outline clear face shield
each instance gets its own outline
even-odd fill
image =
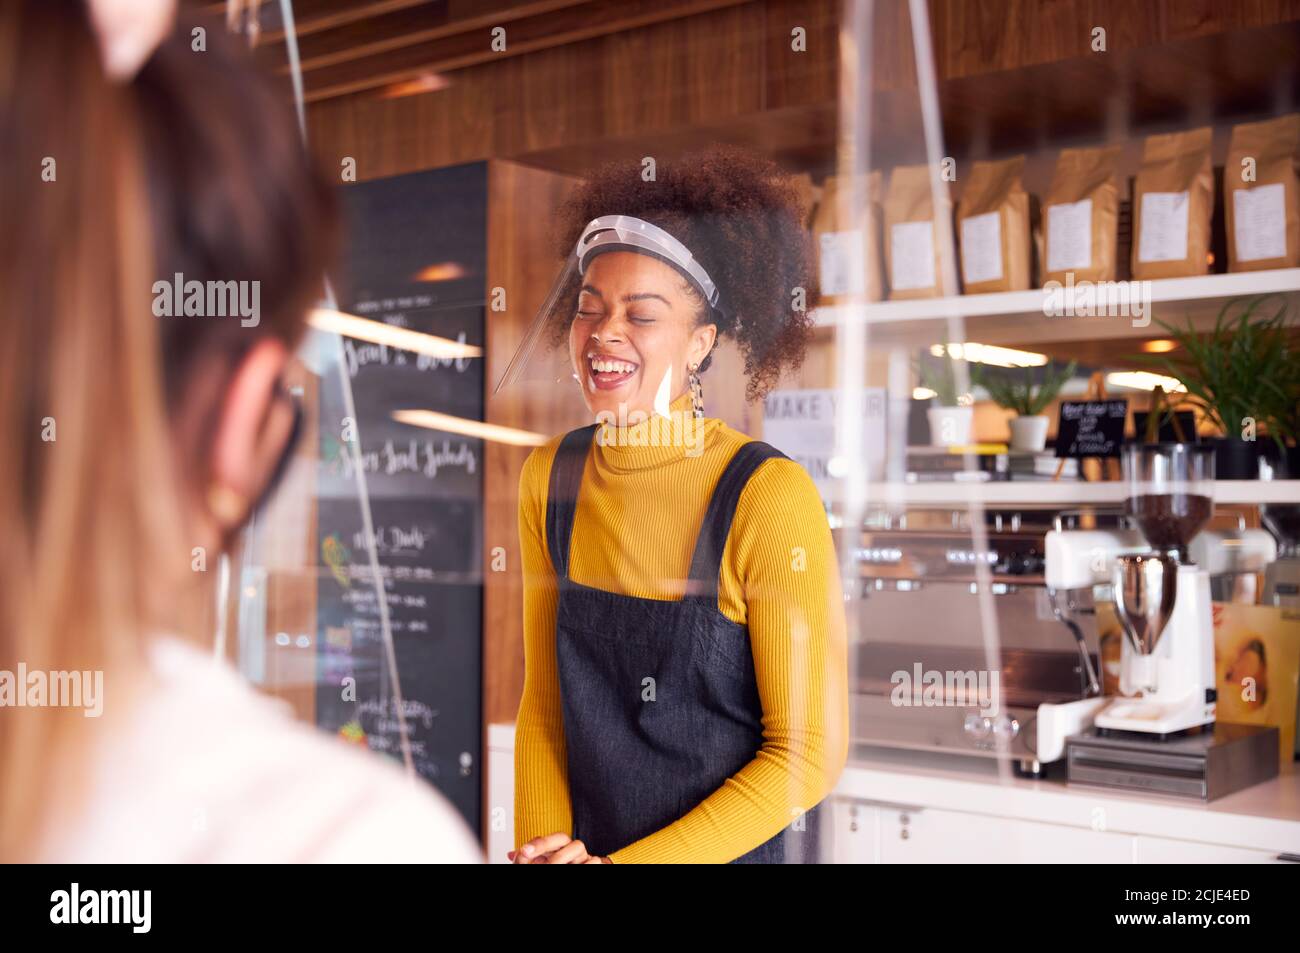
[[[418,209],[469,188],[463,178],[434,177],[365,186],[352,194],[349,211],[356,246],[342,284],[342,310],[335,310],[333,297],[310,314],[308,334],[284,372],[283,387],[301,417],[297,443],[214,576],[219,611],[214,627],[217,651],[262,691],[288,703],[295,717],[339,741],[382,755],[438,789],[476,829],[482,808],[482,634],[485,443],[490,434],[483,421],[483,260],[462,252],[464,229],[433,230]],[[406,202],[392,200],[394,189],[405,192]]]
[[[288,401],[295,417],[282,456],[231,552],[220,557],[216,582],[215,653],[232,660],[255,686],[288,702],[298,717],[352,743],[384,750],[412,767],[411,738],[404,716],[400,684],[391,663],[391,635],[387,601],[371,571],[380,560],[364,480],[359,467],[354,434],[336,437],[328,422],[356,417],[340,337],[313,329],[287,366],[277,399]]]
[[[685,359],[673,360],[673,333],[682,336],[695,325],[701,301],[710,312],[718,307],[719,291],[707,272],[681,242],[654,224],[632,216],[606,215],[590,221],[557,275],[495,387],[492,396],[542,401],[553,407],[559,401],[578,423],[598,419],[620,424],[634,423],[654,413],[669,418],[672,404],[687,389],[690,370]],[[635,312],[635,305],[645,302],[645,308],[661,308],[658,321],[642,320]],[[689,288],[689,300],[682,298],[681,288]],[[658,324],[653,332],[643,326]]]
[[[231,661],[258,690],[286,702],[296,718],[342,741],[392,758],[410,774],[436,784],[471,824],[478,812],[478,763],[471,742],[478,734],[479,685],[459,677],[455,661],[480,650],[469,640],[479,627],[480,587],[466,567],[478,559],[479,512],[466,494],[414,494],[415,481],[437,471],[446,480],[464,469],[464,446],[424,440],[412,427],[404,440],[374,417],[376,394],[353,388],[365,355],[378,360],[388,346],[387,362],[373,365],[378,373],[395,371],[394,362],[417,360],[418,333],[399,334],[392,345],[373,345],[322,327],[353,317],[325,309],[313,314],[313,326],[285,371],[279,395],[295,415],[283,456],[235,543],[215,567],[214,653]],[[392,402],[386,390],[377,399]]]

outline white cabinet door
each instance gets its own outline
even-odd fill
[[[885,863],[1133,863],[1133,837],[1126,835],[1058,825],[927,808],[908,812],[880,809],[880,860]]]
[[[507,853],[514,848],[514,799],[513,748],[492,744],[490,738],[487,767],[488,795],[484,809],[486,816],[487,838],[487,859],[489,863],[508,864]]]
[[[1137,863],[1162,863],[1166,864],[1189,863],[1201,864],[1208,863],[1290,863],[1277,858],[1280,851],[1263,851],[1256,849],[1207,844],[1141,836],[1137,836],[1135,858]]]
[[[824,817],[821,833],[821,843],[830,847],[823,852],[823,862],[841,864],[873,864],[879,862],[879,813],[877,807],[851,798],[832,798],[826,804],[831,808]]]

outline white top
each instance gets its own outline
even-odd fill
[[[56,822],[39,855],[48,862],[482,862],[482,850],[455,809],[424,781],[410,781],[398,766],[363,749],[342,743],[292,718],[286,705],[258,693],[232,669],[176,640],[156,641],[149,656],[158,678],[157,688],[136,703],[125,726],[106,717],[90,723],[89,758],[76,779],[87,786],[78,818]],[[106,706],[114,701],[108,684]]]

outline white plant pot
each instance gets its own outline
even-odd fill
[[[966,406],[953,407],[941,406],[929,408],[927,412],[931,435],[931,446],[952,446],[969,444],[972,438],[974,407]]]
[[[1050,419],[1046,416],[1018,416],[1009,421],[1011,434],[1010,447],[1012,451],[1041,452],[1045,449]]]

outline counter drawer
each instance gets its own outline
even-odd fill
[[[1142,836],[1135,837],[1135,863],[1230,863],[1234,864],[1263,863],[1292,863],[1278,858],[1281,851],[1266,851],[1255,849]]]
[[[1016,863],[1111,863],[1126,864],[1132,862],[1132,836],[1036,822],[941,810],[926,809],[914,814],[893,813],[881,817],[881,860],[887,863],[942,863],[949,862]]]

